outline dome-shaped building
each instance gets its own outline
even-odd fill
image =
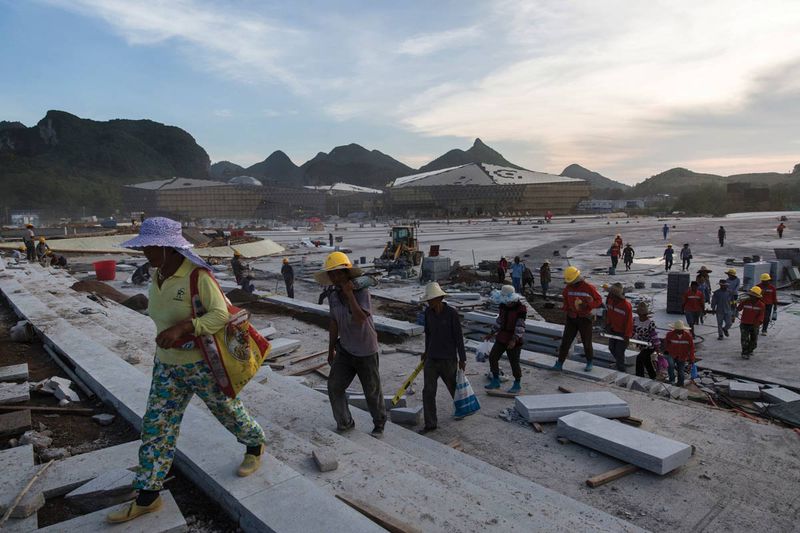
[[[263,183],[259,180],[253,177],[249,176],[242,175],[231,178],[227,183],[234,185],[257,186],[263,186]]]

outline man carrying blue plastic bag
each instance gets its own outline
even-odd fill
[[[466,366],[466,354],[459,316],[457,311],[443,302],[446,294],[436,281],[428,284],[422,301],[427,302],[428,306],[425,312],[425,351],[422,357],[424,364],[424,378],[423,401],[425,425],[422,434],[437,429],[438,423],[436,407],[436,396],[440,377],[456,402],[456,416],[466,416],[459,413],[458,404],[459,394],[463,395],[463,371]]]

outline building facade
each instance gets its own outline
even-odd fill
[[[390,185],[386,202],[389,210],[395,215],[406,216],[421,216],[442,218],[453,217],[505,215],[544,215],[548,210],[555,214],[566,214],[574,211],[579,202],[589,197],[589,185],[584,180],[525,170],[486,164],[473,163],[465,165],[398,178]]]

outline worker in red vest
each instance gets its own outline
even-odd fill
[[[592,311],[602,305],[602,299],[596,288],[584,280],[579,269],[571,265],[564,271],[564,278],[566,285],[562,292],[563,303],[562,308],[566,315],[566,320],[561,342],[558,353],[558,360],[551,369],[556,370],[562,370],[563,365],[572,344],[579,333],[584,349],[584,355],[587,361],[584,371],[589,373],[593,367],[592,333],[593,317]]]
[[[685,373],[687,362],[691,366],[695,361],[695,350],[692,333],[686,331],[686,327],[682,321],[678,320],[673,326],[672,330],[666,334],[663,346],[663,355],[667,358],[670,369],[675,368],[677,371],[677,384],[680,388],[684,385]]]
[[[770,321],[776,319],[777,311],[777,289],[771,282],[771,277],[769,273],[765,273],[760,276],[760,282],[758,285],[762,292],[762,302],[764,303],[765,309],[764,319],[762,324],[761,335],[766,335]]]
[[[609,340],[609,350],[615,358],[617,371],[625,372],[625,351],[629,343],[629,339],[633,336],[633,312],[632,307],[629,301],[625,299],[623,287],[621,283],[613,283],[609,289],[609,294],[606,300],[606,328],[607,332],[615,336],[622,337],[623,340],[611,338]]]
[[[757,348],[758,332],[758,328],[763,322],[765,318],[765,306],[762,300],[762,290],[758,285],[750,289],[746,298],[741,301],[736,308],[741,312],[740,321],[740,325],[742,352],[743,359],[749,359],[753,352]]]
[[[699,285],[696,281],[692,281],[689,288],[684,294],[682,298],[683,302],[683,310],[693,338],[695,337],[694,326],[700,322],[700,317],[705,309],[705,298],[703,294],[699,289]]]

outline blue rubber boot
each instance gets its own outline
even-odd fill
[[[593,368],[593,363],[592,361],[588,361],[584,369],[584,372],[591,372]]]
[[[559,360],[557,360],[555,364],[551,368],[551,370],[558,371],[562,371],[563,369],[563,362]]]
[[[516,394],[520,392],[521,391],[521,387],[520,380],[515,380],[511,388],[508,389],[507,392],[512,394]]]
[[[500,381],[499,376],[495,374],[491,380],[490,380],[489,384],[485,385],[485,389],[499,389],[501,385],[500,386]]]

